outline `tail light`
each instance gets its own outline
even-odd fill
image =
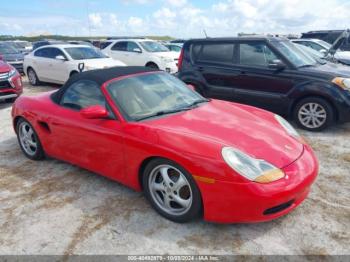
[[[182,48],[180,54],[178,61],[178,71],[180,71],[182,67],[184,52],[184,48]]]

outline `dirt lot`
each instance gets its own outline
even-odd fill
[[[11,105],[0,103],[0,254],[226,254],[350,254],[350,124],[337,126],[323,133],[302,132],[316,152],[321,164],[320,174],[307,200],[293,212],[286,216],[271,222],[259,224],[220,225],[197,221],[187,224],[176,224],[163,219],[153,211],[142,195],[100,176],[65,163],[51,159],[40,162],[34,162],[26,159],[20,150],[12,127],[10,115]],[[53,89],[57,87],[30,87],[26,82],[25,93],[30,94]]]

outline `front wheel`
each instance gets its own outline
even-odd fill
[[[321,131],[323,130],[333,123],[334,119],[334,111],[332,106],[325,100],[321,98],[315,97],[310,97],[302,100],[297,104],[294,110],[294,119],[297,124],[302,128],[311,131]]]
[[[201,214],[202,204],[200,192],[191,175],[179,165],[169,160],[163,159],[155,159],[148,164],[143,173],[143,186],[146,197],[159,214],[168,219],[175,222],[181,223],[190,221],[196,218]]]
[[[22,118],[17,122],[17,123],[16,127],[18,140],[21,148],[23,152],[29,159],[36,160],[40,160],[45,158],[45,154],[41,144],[38,136],[36,132],[32,126],[29,122]]]

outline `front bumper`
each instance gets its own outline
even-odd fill
[[[204,209],[204,219],[208,221],[223,223],[252,222],[260,222],[272,220],[288,213],[298,206],[307,196],[310,190],[310,187],[317,175],[318,171],[318,162],[312,150],[309,146],[305,145],[303,154],[295,161],[282,169],[286,174],[284,178],[268,184],[261,184],[253,182],[249,183],[237,183],[218,181],[212,184],[201,183],[200,187],[202,194]]]
[[[12,66],[20,73],[24,73],[23,66],[23,61],[8,61],[8,63]]]
[[[1,79],[0,82],[0,100],[15,98],[21,95],[23,91],[23,86],[21,78],[22,77],[18,74],[16,74],[16,75],[8,79]]]

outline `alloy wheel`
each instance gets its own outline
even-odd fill
[[[28,123],[24,122],[23,121],[20,125],[18,130],[19,134],[19,140],[23,149],[29,156],[33,156],[36,154],[38,147],[38,143],[34,134],[34,132],[32,128]]]
[[[28,78],[30,82],[32,85],[36,85],[37,81],[37,78],[35,73],[31,68],[28,72]]]
[[[314,129],[317,128],[321,127],[326,122],[327,118],[327,113],[324,107],[321,105],[317,103],[305,103],[305,104],[301,106],[298,112],[298,118],[301,124],[308,128]]]
[[[159,165],[152,170],[150,174],[148,183],[151,196],[158,207],[170,215],[180,216],[186,213],[191,207],[193,199],[193,196],[190,184],[185,175],[181,171],[174,167],[170,165]]]

